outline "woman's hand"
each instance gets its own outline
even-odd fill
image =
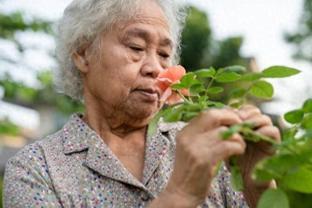
[[[244,191],[245,197],[248,203],[251,207],[255,207],[260,196],[263,191],[270,187],[274,186],[274,180],[267,183],[261,183],[263,184],[255,183],[251,178],[251,173],[256,163],[265,158],[274,154],[274,149],[273,151],[272,145],[266,142],[259,142],[257,143],[247,142],[247,147],[244,155],[240,156],[238,162],[240,166],[242,173],[244,181]],[[244,122],[252,123],[254,127],[256,133],[262,134],[275,140],[279,142],[280,140],[280,133],[278,128],[273,126],[271,119],[267,116],[262,114],[260,110],[254,106],[247,105],[240,108],[237,112],[241,120]]]
[[[226,140],[222,140],[221,136],[221,132],[225,131],[230,125],[241,123],[242,121],[236,112],[230,109],[220,109],[222,110],[213,109],[202,113],[188,124],[177,136],[176,155],[173,173],[170,179],[167,187],[165,191],[170,195],[181,202],[186,207],[195,207],[204,201],[208,194],[211,182],[215,174],[217,166],[219,162],[228,158],[233,155],[243,154],[246,146],[244,141],[239,134],[235,134],[230,138]]]
[[[280,140],[280,133],[278,128],[273,125],[271,119],[267,116],[262,114],[260,110],[256,106],[246,105],[241,108],[237,112],[240,118],[244,122],[250,123],[254,126],[255,132],[271,138],[279,142]],[[256,143],[248,142],[247,148],[245,154],[240,158],[241,162],[240,163],[243,171],[251,171],[256,163],[261,160],[265,158],[274,154],[274,151],[271,144],[267,142],[260,142]]]

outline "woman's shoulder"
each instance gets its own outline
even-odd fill
[[[29,165],[33,163],[40,163],[44,162],[45,158],[45,154],[44,153],[46,148],[49,147],[60,148],[62,142],[61,135],[61,130],[55,133],[44,137],[37,140],[36,141],[25,146],[20,150],[11,158],[8,160],[7,164],[17,162],[21,164],[24,163]]]

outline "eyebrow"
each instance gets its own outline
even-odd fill
[[[125,33],[125,37],[127,38],[132,37],[139,37],[146,40],[151,40],[151,36],[149,32],[148,34],[148,31],[138,28],[134,28],[130,30],[129,30]],[[168,47],[173,48],[173,41],[169,38],[165,37],[160,40],[160,45],[163,46],[170,46]]]

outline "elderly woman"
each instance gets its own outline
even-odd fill
[[[60,23],[57,54],[60,65],[58,86],[62,86],[64,93],[76,99],[83,100],[86,109],[83,115],[75,114],[61,130],[54,134],[27,146],[8,162],[5,175],[5,191],[4,201],[5,207],[163,207],[245,207],[249,206],[254,207],[261,193],[273,183],[255,184],[250,178],[250,171],[256,162],[267,155],[268,145],[247,146],[242,137],[238,133],[227,140],[221,140],[219,134],[229,126],[245,121],[253,122],[257,127],[256,131],[279,140],[279,133],[268,118],[260,113],[256,107],[247,106],[237,111],[229,109],[210,110],[201,114],[187,124],[178,123],[168,124],[160,122],[155,136],[147,136],[147,128],[150,121],[162,106],[161,100],[163,93],[156,85],[157,78],[160,72],[173,65],[178,51],[183,14],[171,0],[74,0],[67,8]],[[239,161],[245,183],[244,193],[234,192],[229,183],[229,171],[224,167],[215,175],[217,164],[233,155],[241,155]]]

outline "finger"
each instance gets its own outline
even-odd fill
[[[260,128],[266,126],[271,126],[273,125],[270,117],[262,114],[260,115],[256,115],[252,117],[245,120],[244,122],[250,123],[252,124],[254,128]]]
[[[247,106],[243,106],[240,110],[239,108],[238,114],[242,120],[245,120],[251,117],[258,115],[262,114],[261,113],[260,109],[254,106],[250,105],[245,105]]]
[[[228,130],[228,127],[222,126],[220,127],[219,127],[210,131],[207,131],[201,134],[197,137],[193,139],[192,140],[192,141],[189,140],[198,150],[199,151],[203,150],[205,153],[210,147],[210,149],[212,148],[218,143],[222,141],[222,132]],[[194,144],[195,143],[197,144]]]
[[[211,142],[215,141],[215,143],[219,143],[225,140],[225,139],[223,139],[223,133],[229,129],[229,128],[225,126],[221,126],[221,127],[216,128],[212,130],[206,132],[202,134],[202,135],[201,139],[205,141],[207,142],[205,143],[213,143]],[[242,137],[240,134],[236,133],[234,134],[228,138],[226,140],[239,141],[239,142],[244,139]]]
[[[228,126],[236,124],[243,122],[242,121],[238,115],[232,109],[226,108],[224,109],[214,109],[206,111],[200,113],[198,117],[190,122],[190,125],[193,125],[193,127],[203,132],[210,130],[216,127],[223,126]]]
[[[281,141],[280,131],[277,127],[273,126],[265,126],[261,128],[256,131],[258,133],[269,137],[274,139],[275,140],[279,142]]]
[[[214,160],[219,161],[225,160],[234,155],[240,155],[244,153],[246,148],[246,144],[243,139],[238,139],[240,140],[234,139],[236,140],[226,140],[216,144],[210,153],[214,155],[213,156]]]
[[[257,109],[259,108],[254,105],[248,104],[246,104],[242,106],[238,109],[241,110],[255,109]]]
[[[184,129],[177,134],[177,140],[184,145],[190,147],[194,148],[199,152],[203,151],[206,152],[208,147],[213,148],[215,144],[222,141],[222,132],[223,132],[229,129],[225,126],[221,126],[216,128],[209,131],[206,131],[202,133],[194,132],[189,132],[193,134],[190,134],[186,131],[190,131],[190,127],[189,129]]]
[[[233,135],[229,138],[226,140],[222,139],[222,133],[227,130],[228,130],[228,127],[223,126],[201,134],[201,136],[196,138],[192,140],[192,144],[191,144],[196,150],[202,154],[210,153],[215,150],[217,146],[223,147],[221,146],[225,143],[236,143],[240,145],[244,150],[246,146],[246,144],[241,136],[237,133]],[[217,162],[215,155],[212,155],[213,161]]]
[[[205,149],[204,151],[209,154],[211,154],[211,157],[215,163],[219,162],[219,161],[229,157],[230,156],[236,154],[243,154],[246,147],[246,144],[242,136],[237,133],[233,135],[229,138],[227,140],[223,140],[221,135],[224,131],[228,129],[228,128],[223,126],[223,127],[218,128],[203,134],[203,138],[201,138],[205,141],[200,145]]]

